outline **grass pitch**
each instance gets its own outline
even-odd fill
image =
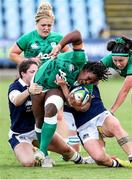
[[[97,166],[96,164],[90,165],[75,165],[71,162],[66,162],[62,161],[60,155],[54,154],[56,153],[51,153],[51,157],[55,159],[56,165],[54,168],[48,169],[38,167],[28,168],[21,167],[19,163],[15,158],[11,148],[8,143],[8,133],[10,121],[7,100],[7,92],[9,84],[14,80],[12,79],[0,80],[0,138],[0,179],[132,179],[132,169],[126,168],[109,168],[101,166]],[[114,80],[110,80],[107,82],[100,83],[100,89],[102,98],[107,108],[109,108],[116,96],[118,92],[122,85],[123,79],[118,79]],[[116,116],[120,121],[123,127],[129,132],[130,136],[132,136],[132,105],[130,99],[130,92],[126,100],[116,113]],[[114,138],[112,139],[106,139],[106,148],[107,152],[111,155],[115,155],[123,159],[127,159],[127,157],[123,151],[119,147]],[[82,148],[81,152],[84,156],[88,156],[87,155]]]

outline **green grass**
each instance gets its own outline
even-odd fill
[[[56,161],[56,167],[49,169],[44,169],[39,167],[29,168],[25,168],[20,165],[15,158],[13,153],[8,143],[8,133],[10,121],[8,108],[7,101],[7,94],[8,86],[13,79],[7,80],[0,80],[0,138],[0,179],[132,179],[132,170],[127,168],[109,168],[101,166],[93,165],[75,165],[70,162],[65,162],[61,160],[60,156],[52,152],[51,155]],[[118,80],[110,80],[107,82],[100,83],[100,87],[102,98],[107,108],[109,108],[115,98],[117,93],[121,87],[123,81],[122,79]],[[126,100],[116,113],[116,117],[118,117],[123,126],[129,133],[132,137],[132,130],[131,132],[132,124],[132,115],[131,111],[132,105],[130,101],[130,93]],[[123,151],[119,147],[114,138],[112,139],[107,139],[106,149],[109,154],[118,156],[120,158],[126,159],[127,157]],[[86,157],[86,152],[82,148],[81,153]]]

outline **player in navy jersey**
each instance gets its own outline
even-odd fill
[[[60,84],[64,94],[67,99],[69,103],[72,107],[70,107],[66,106],[64,110],[65,110],[65,118],[70,118],[70,116],[66,116],[71,113],[72,113],[73,116],[75,121],[79,138],[80,138],[84,148],[88,153],[96,162],[98,165],[102,165],[112,167],[132,167],[132,142],[128,135],[128,133],[122,128],[120,123],[117,118],[110,113],[104,106],[100,96],[99,90],[97,86],[98,85],[94,85],[93,90],[93,97],[90,103],[90,100],[89,103],[90,104],[88,109],[82,109],[86,111],[84,112],[83,113],[80,105],[80,110],[78,104],[76,107],[75,102],[75,100],[73,105],[73,95],[71,94],[67,95],[68,93],[68,88],[63,79],[59,78],[58,78],[56,83]],[[115,137],[118,143],[127,155],[130,162],[124,161],[117,158],[114,159],[108,155],[105,151],[104,145],[105,145],[104,141],[104,137]],[[71,97],[71,103],[70,100],[70,95]],[[71,117],[71,122],[72,120],[72,115]]]
[[[37,139],[35,135],[34,128],[35,120],[32,111],[32,104],[31,99],[29,95],[29,91],[36,94],[41,92],[42,91],[41,87],[35,84],[30,85],[30,83],[31,79],[36,71],[37,71],[38,67],[37,63],[33,61],[27,61],[20,64],[19,68],[19,72],[20,78],[16,80],[10,85],[8,93],[9,105],[11,123],[9,135],[9,142],[14,151],[16,158],[20,161],[23,166],[33,166],[35,162],[33,156],[33,148],[32,143],[36,141]]]

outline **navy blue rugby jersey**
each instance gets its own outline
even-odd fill
[[[8,95],[9,106],[10,114],[11,123],[11,127],[10,127],[12,131],[19,133],[25,133],[33,130],[34,129],[35,121],[32,110],[32,106],[31,97],[29,96],[25,102],[21,105],[16,107],[10,100],[9,97],[9,93],[14,90],[19,90],[21,92],[25,91],[27,88],[27,87],[22,85],[20,78],[19,80],[17,80],[9,86]]]
[[[71,112],[73,115],[75,119],[75,123],[77,127],[78,128],[95,117],[106,110],[106,108],[105,108],[101,99],[100,93],[98,88],[95,84],[93,87],[93,92],[94,98],[92,99],[90,109],[85,112],[79,112],[74,109],[67,106],[64,107],[64,111],[67,112]]]

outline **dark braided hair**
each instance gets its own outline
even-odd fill
[[[109,73],[108,68],[105,67],[107,66],[104,66],[102,62],[89,62],[85,65],[84,66],[82,70],[83,71],[91,72],[97,76],[98,80],[107,80],[109,75],[110,75],[110,71]]]

